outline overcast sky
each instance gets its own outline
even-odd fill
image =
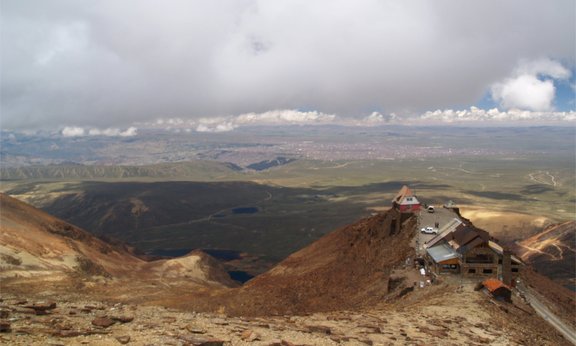
[[[548,1],[416,1],[212,0],[120,0],[1,0],[1,126],[8,129],[28,129],[65,126],[108,127],[125,127],[162,118],[177,118],[191,121],[253,113],[257,114],[285,110],[317,112],[331,116],[362,118],[374,115],[402,119],[437,111],[498,107],[501,112],[521,110],[543,114],[574,110],[576,19],[576,3],[572,0]]]

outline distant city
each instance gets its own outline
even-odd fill
[[[370,128],[327,126],[316,126],[308,127],[295,126],[291,127],[257,127],[241,129],[226,133],[178,133],[162,130],[144,130],[132,137],[90,136],[82,137],[65,137],[58,135],[30,135],[2,132],[0,161],[4,168],[34,165],[61,164],[137,165],[189,161],[198,159],[232,163],[242,167],[265,160],[271,160],[280,156],[285,158],[329,161],[350,160],[384,160],[471,156],[520,158],[524,155],[568,155],[572,152],[571,139],[574,135],[574,129],[567,127],[529,128],[456,128],[395,126]]]

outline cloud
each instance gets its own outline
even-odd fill
[[[506,111],[501,111],[496,108],[488,110],[480,109],[476,107],[471,107],[470,109],[460,110],[451,110],[453,109],[439,110],[426,112],[413,121],[455,123],[473,123],[471,122],[494,124],[494,123],[519,122],[531,123],[538,122],[572,122],[576,121],[576,111],[564,112],[552,112],[532,111],[513,109]]]
[[[330,123],[337,117],[333,114],[326,114],[321,112],[315,111],[282,110],[274,110],[262,113],[250,113],[242,114],[234,118],[234,122],[240,124],[298,124],[321,123]]]
[[[316,111],[282,110],[273,110],[261,113],[246,113],[234,116],[223,116],[208,118],[201,118],[197,120],[176,118],[160,119],[150,122],[139,124],[148,128],[160,128],[168,130],[177,129],[188,129],[193,128],[198,132],[226,132],[231,131],[241,126],[256,125],[297,125],[324,124],[333,123],[336,118],[334,114],[327,114]]]
[[[9,128],[58,128],[70,124],[91,128],[123,127],[160,118],[180,118],[184,122],[230,114],[262,114],[274,109],[302,109],[361,119],[378,110],[383,114],[395,113],[400,117],[437,109],[476,104],[493,82],[517,77],[509,74],[520,59],[534,60],[541,56],[553,57],[573,64],[576,50],[573,32],[576,11],[573,0],[535,1],[510,0],[504,3],[493,0],[459,3],[443,0],[432,3],[424,1],[362,0],[357,1],[255,0],[236,1],[166,0],[160,6],[153,0],[103,0],[71,1],[2,0],[1,4],[2,36],[0,50],[2,126]],[[551,88],[537,75],[539,81],[520,81],[522,88],[544,95]],[[549,97],[544,98],[532,108],[546,108]],[[561,71],[546,70],[550,78],[560,78]],[[529,69],[522,75],[535,76]]]
[[[492,98],[500,104],[503,108],[508,109],[517,108],[535,111],[549,111],[553,110],[553,103],[555,98],[556,90],[553,80],[564,80],[570,78],[571,72],[558,62],[548,59],[541,59],[533,61],[521,63],[516,69],[513,76],[493,85],[491,89]]]
[[[228,118],[219,117],[217,118],[201,118],[195,130],[198,132],[213,132],[211,133],[227,132],[232,131],[239,126],[232,120],[234,119]]]
[[[85,132],[84,128],[80,127],[70,127],[66,126],[68,127],[64,127],[61,132],[64,137],[73,137],[84,136]]]
[[[93,136],[123,137],[129,137],[137,135],[137,127],[130,127],[123,131],[117,128],[110,128],[102,129],[94,128],[86,129],[81,127],[71,126],[65,126],[61,131],[62,136],[67,137]]]
[[[408,117],[399,117],[396,113],[385,114],[374,112],[364,118],[346,117],[314,111],[282,110],[277,110],[261,113],[250,113],[234,116],[206,118],[195,120],[175,118],[159,119],[138,125],[144,128],[161,129],[170,131],[203,132],[219,133],[232,131],[243,126],[254,126],[269,125],[281,126],[292,125],[305,125],[309,126],[320,125],[361,126],[369,127],[378,126],[384,126],[390,124],[404,124],[413,125],[435,123],[471,123],[498,124],[516,122],[526,124],[543,123],[576,122],[576,111],[567,112],[533,111],[514,109],[502,111],[495,108],[487,110],[478,108],[473,106],[468,109],[458,110],[449,109],[430,111]]]
[[[384,115],[379,112],[372,112],[370,115],[362,119],[360,120],[362,121],[357,122],[357,125],[373,125],[391,122],[395,122],[402,119],[399,119],[397,114],[393,113],[387,114],[389,115]]]
[[[527,62],[525,61],[521,63],[515,72],[519,75],[531,75],[540,76],[538,75],[553,77],[551,78],[563,80],[567,79],[571,76],[571,72],[559,62],[549,59],[540,59]]]

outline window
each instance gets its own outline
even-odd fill
[[[466,259],[466,263],[492,263],[494,259],[495,258],[491,255],[487,254],[477,254],[473,256],[467,256]]]
[[[483,274],[492,274],[493,272],[493,270],[491,269],[483,269]]]
[[[469,269],[468,268],[468,273],[471,274],[475,274],[476,273],[476,269],[471,269],[473,268]]]
[[[519,269],[517,268],[512,268],[511,271],[517,273],[519,272]]]

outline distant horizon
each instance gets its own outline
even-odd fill
[[[92,126],[62,126],[50,128],[46,126],[41,129],[13,129],[0,127],[0,131],[32,135],[37,134],[61,135],[65,137],[99,136],[116,137],[129,137],[138,135],[138,131],[159,130],[171,132],[202,133],[222,133],[233,132],[242,128],[276,127],[280,128],[297,127],[306,127],[337,126],[355,128],[379,128],[393,126],[424,127],[444,126],[457,127],[540,127],[544,126],[557,127],[576,127],[576,111],[562,112],[533,112],[514,110],[507,112],[494,111],[496,117],[500,115],[500,119],[472,118],[475,113],[486,117],[492,110],[487,111],[472,107],[471,110],[456,111],[450,110],[429,112],[410,118],[394,118],[394,115],[386,117],[376,112],[365,118],[340,117],[313,111],[306,112],[287,110],[268,112],[259,114],[249,113],[252,119],[246,119],[246,115],[210,118],[201,118],[197,120],[189,120],[178,118],[157,119],[153,122],[141,123],[136,123],[126,127],[110,127],[104,128]],[[524,119],[513,119],[519,115],[524,115]],[[458,118],[459,113],[464,113],[464,117]],[[266,117],[270,113],[274,113],[274,117]],[[541,119],[547,117],[553,119]]]

